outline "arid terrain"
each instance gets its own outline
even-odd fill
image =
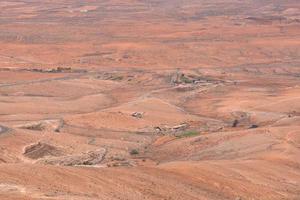
[[[0,8],[0,200],[194,200],[300,200],[300,4],[297,0],[97,0],[1,0]]]

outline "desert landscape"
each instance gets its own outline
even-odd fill
[[[300,4],[298,0],[210,0],[55,0],[2,0],[0,7],[0,200],[189,200],[300,200]]]

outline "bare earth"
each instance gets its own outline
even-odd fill
[[[3,0],[0,4],[0,200],[116,200],[283,200],[300,200],[300,5],[298,0],[210,0],[57,0]]]

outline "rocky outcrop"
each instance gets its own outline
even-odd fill
[[[38,142],[38,143],[25,147],[25,149],[23,155],[26,157],[33,159],[37,159],[42,158],[48,156],[60,156],[62,155],[62,151],[57,148],[56,147],[46,143]]]
[[[71,155],[58,157],[52,158],[47,158],[39,160],[38,163],[45,164],[56,165],[67,166],[71,166],[90,165],[95,165],[100,164],[103,160],[106,154],[106,149],[102,148],[97,150],[75,155]]]

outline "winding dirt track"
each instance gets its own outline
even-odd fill
[[[7,0],[0,3],[0,200],[38,200],[42,199],[65,200],[142,200],[300,200],[300,192],[300,9],[298,0],[281,1],[255,0],[246,2],[237,0],[164,0],[124,0],[93,1],[69,0],[29,0],[17,1]]]

